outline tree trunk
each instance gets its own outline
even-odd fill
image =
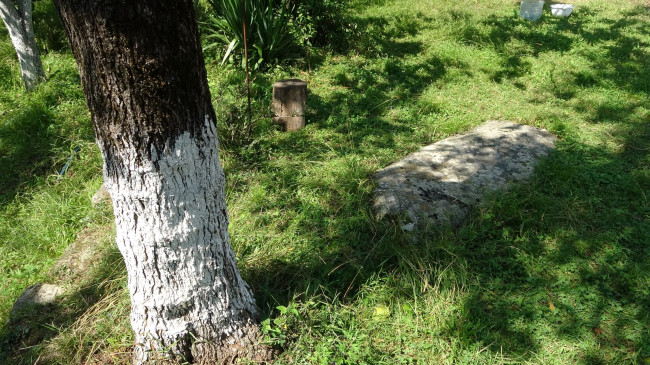
[[[32,0],[18,0],[16,5],[13,0],[0,0],[0,15],[8,30],[13,45],[16,51],[26,89],[31,90],[46,77],[45,76],[37,46],[35,40],[32,19]]]
[[[273,97],[272,108],[275,115],[272,120],[283,127],[285,131],[297,131],[305,127],[306,98],[307,94],[307,83],[298,79],[288,79],[279,81],[273,84]]]
[[[215,119],[191,0],[134,1],[130,0],[55,0],[79,68],[85,96],[91,113],[97,139],[104,161],[104,180],[113,202],[117,232],[117,244],[125,260],[132,306],[131,321],[135,333],[134,364],[185,361],[209,364],[233,363],[239,357],[267,356],[263,347],[255,345],[259,334],[257,310],[251,290],[240,276],[229,241],[224,189],[224,175],[219,161]]]

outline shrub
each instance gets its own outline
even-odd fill
[[[347,14],[350,7],[349,0],[245,0],[247,15],[247,33],[249,49],[249,58],[254,68],[259,68],[263,63],[276,62],[296,53],[309,53],[312,47],[329,47],[336,51],[345,51],[348,47],[352,26]],[[217,49],[221,50],[222,63],[243,61],[243,0],[206,0],[212,10],[201,7],[202,24],[205,37],[205,50]],[[296,45],[304,52],[293,52],[292,45]]]
[[[220,90],[219,97],[215,100],[214,107],[217,119],[217,129],[220,146],[226,149],[233,150],[250,145],[257,138],[273,129],[270,118],[271,113],[269,105],[264,101],[268,99],[268,85],[261,80],[253,78],[251,84],[252,109],[250,115],[247,103],[247,91],[245,83],[245,74],[239,70],[230,69],[222,71],[220,80],[217,86]]]
[[[341,51],[347,49],[351,23],[346,11],[350,8],[349,0],[287,0],[287,8],[292,10],[292,19],[293,23],[292,32],[301,45],[319,47],[330,46],[333,50]]]
[[[256,69],[263,63],[278,60],[283,50],[290,45],[292,41],[288,26],[289,18],[284,2],[276,0],[244,0],[246,5],[246,36],[248,43],[249,59]],[[208,49],[221,46],[226,46],[222,62],[235,61],[239,58],[243,58],[244,41],[243,16],[244,12],[242,0],[210,0],[210,4],[215,14],[206,14],[207,19],[203,24],[207,34],[206,38],[207,44],[204,49]]]

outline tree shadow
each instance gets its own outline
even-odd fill
[[[30,305],[12,313],[0,331],[0,362],[16,364],[57,363],[56,357],[69,358],[77,356],[58,352],[77,351],[94,340],[87,337],[73,349],[62,347],[54,351],[43,351],[51,340],[64,333],[68,336],[74,336],[71,330],[76,327],[77,331],[85,324],[78,321],[84,317],[91,318],[103,311],[116,310],[115,301],[108,296],[124,291],[125,269],[121,254],[112,242],[115,235],[113,226],[109,224],[101,227],[96,227],[80,233],[69,254],[65,264],[57,265],[51,273],[52,283],[64,287],[64,292],[52,303],[44,305]],[[92,259],[82,259],[77,256],[92,255]],[[77,260],[87,260],[83,265],[73,263]],[[123,318],[112,325],[129,321]],[[98,345],[90,343],[90,348]],[[103,300],[105,304],[97,307]]]
[[[423,31],[433,19],[420,12],[415,13],[405,12],[393,17],[382,17],[378,16],[362,17],[352,15],[349,19],[350,24],[354,24],[354,28],[349,30],[349,36],[341,35],[347,38],[345,42],[347,46],[343,49],[328,49],[327,52],[332,52],[336,55],[343,57],[363,56],[369,59],[386,58],[402,58],[419,54],[424,50],[422,41],[412,39]],[[310,67],[317,69],[323,66],[327,58],[317,51],[310,59]]]
[[[0,207],[13,199],[15,195],[36,178],[51,167],[51,162],[50,158],[52,149],[56,146],[56,140],[52,134],[50,126],[56,121],[53,114],[47,106],[35,103],[31,103],[10,118],[4,118],[0,124],[0,177]]]
[[[8,89],[12,86],[15,81],[15,75],[14,70],[8,62],[2,62],[0,65],[0,88],[4,88]]]
[[[404,14],[394,18],[376,17],[363,18],[354,20],[363,31],[358,34],[354,45],[345,56],[335,56],[329,67],[334,67],[339,71],[333,72],[320,93],[309,92],[307,96],[306,130],[281,137],[263,138],[245,149],[230,151],[238,161],[225,172],[237,173],[252,165],[262,168],[269,166],[269,151],[282,154],[291,149],[293,155],[298,155],[310,160],[322,159],[323,150],[313,148],[314,138],[308,128],[331,131],[330,142],[343,154],[357,154],[372,148],[396,148],[395,137],[413,134],[412,120],[406,120],[396,112],[388,116],[387,111],[396,110],[418,98],[422,91],[432,84],[443,79],[447,73],[448,68],[467,69],[467,65],[461,62],[432,55],[423,55],[424,42],[411,40],[432,20],[421,14]],[[257,94],[256,104],[268,103],[269,93],[264,91]],[[437,107],[428,105],[428,112],[435,112]],[[322,63],[313,64],[314,68],[325,67]]]
[[[397,275],[411,269],[403,261],[424,262],[433,269],[421,275],[432,275],[448,269],[472,282],[456,316],[445,319],[444,337],[457,340],[465,346],[478,343],[522,361],[535,361],[541,335],[550,333],[566,345],[592,335],[597,345],[579,351],[578,363],[617,363],[617,359],[603,358],[597,347],[613,348],[623,354],[635,353],[650,356],[649,318],[650,302],[646,287],[650,265],[650,212],[646,193],[650,190],[648,147],[650,128],[648,122],[619,124],[612,130],[622,147],[619,153],[577,141],[564,132],[557,151],[541,164],[531,181],[514,186],[508,194],[494,195],[459,229],[429,227],[415,238],[399,230],[395,221],[376,221],[371,207],[374,170],[357,156],[378,148],[398,148],[398,138],[410,135],[414,128],[387,117],[388,108],[399,106],[403,99],[417,96],[422,88],[445,77],[447,67],[459,67],[457,63],[432,56],[410,63],[405,59],[422,51],[423,43],[383,39],[391,30],[359,46],[367,57],[379,57],[393,52],[400,57],[387,57],[380,71],[350,62],[332,81],[330,94],[309,94],[308,127],[300,132],[263,139],[236,154],[227,177],[251,169],[270,171],[261,181],[262,189],[281,196],[270,202],[263,193],[257,206],[261,231],[277,211],[278,229],[289,242],[277,241],[269,245],[293,247],[284,254],[265,257],[256,265],[242,265],[242,273],[255,292],[258,304],[268,316],[278,304],[285,305],[296,298],[323,295],[349,304],[358,298],[362,285],[381,274]],[[516,78],[529,71],[525,57],[548,51],[569,52],[576,42],[568,36],[534,35],[538,26],[496,16],[484,22],[489,32],[467,30],[462,36],[470,43],[492,47],[512,39],[528,44],[533,50],[513,52],[502,59],[503,70],[492,75],[496,82]],[[578,19],[543,20],[553,29],[574,33],[594,42],[602,40],[623,41],[608,48],[609,56],[603,65],[628,73],[639,71],[639,80],[648,79],[645,63],[625,34],[585,30]],[[577,85],[594,86],[602,76],[631,92],[646,92],[648,86],[606,70],[575,77]],[[314,176],[307,187],[299,185],[307,163],[327,161],[339,157],[342,166],[330,176]],[[591,117],[591,121],[627,119],[638,106],[648,105],[640,101],[619,108],[602,106]],[[259,241],[247,242],[245,237],[233,235],[233,243],[243,263],[255,255]],[[297,198],[301,189],[317,190],[323,203]],[[310,131],[327,130],[329,146],[317,139]],[[616,65],[618,55],[633,57],[636,63]],[[299,164],[281,164],[278,160],[295,156],[304,161]],[[409,288],[395,291],[406,300],[412,300]],[[381,18],[372,20],[378,29],[389,21]],[[627,26],[640,27],[641,23],[629,18]],[[410,34],[408,25],[395,36]]]
[[[68,98],[79,97],[80,91],[73,84],[79,80],[75,69],[64,69],[51,73],[49,81],[38,86],[36,90],[28,94],[18,94],[16,98],[5,103],[8,109],[0,112],[0,207],[5,205],[38,181],[60,171],[64,164],[63,160],[71,155],[72,150],[84,141],[93,141],[94,133],[89,123],[85,123],[87,115],[84,115],[81,106],[78,111],[72,106],[62,101]],[[59,122],[63,118],[68,118],[70,122],[65,124]]]
[[[11,43],[8,32],[3,22],[0,25],[0,57],[3,61],[0,65],[0,87],[9,89],[16,80],[16,76],[21,72],[16,69],[17,62],[15,51]],[[3,62],[6,58],[7,62]]]
[[[525,59],[529,57],[536,58],[547,52],[567,53],[577,50],[592,63],[594,73],[585,80],[589,85],[607,80],[632,92],[648,92],[650,87],[647,81],[650,77],[650,61],[643,49],[649,46],[646,42],[631,34],[631,29],[637,34],[647,34],[647,23],[641,18],[649,12],[647,7],[639,6],[618,19],[605,18],[597,11],[582,5],[574,14],[567,18],[558,18],[545,15],[539,22],[529,22],[516,16],[501,16],[493,15],[477,24],[469,22],[470,14],[450,14],[451,18],[467,19],[458,36],[459,41],[473,46],[492,48],[501,56],[501,69],[492,73],[491,77],[497,82],[514,79],[531,72],[531,64]],[[583,47],[584,43],[591,45],[607,43],[605,56],[600,52],[593,52]],[[576,81],[580,82],[579,74]]]
[[[591,44],[606,42],[607,58],[593,53],[585,55],[594,64],[593,68],[598,70],[595,77],[613,82],[621,88],[633,92],[650,93],[650,61],[646,50],[650,43],[629,34],[633,31],[638,34],[648,34],[647,22],[638,17],[642,15],[648,16],[649,11],[647,7],[638,7],[632,11],[625,13],[623,18],[615,20],[611,19],[599,19],[604,27],[594,30],[578,29],[579,35]]]
[[[404,13],[397,16],[389,18],[385,17],[373,17],[355,18],[353,21],[356,25],[358,29],[353,38],[350,51],[372,58],[381,57],[393,57],[397,58],[420,53],[423,48],[422,42],[410,40],[424,29],[424,24],[433,20],[421,13],[414,14]]]
[[[477,294],[487,302],[475,307],[469,321],[485,325],[496,320],[512,327],[528,322],[527,328],[533,331],[546,331],[568,343],[590,336],[601,346],[637,356],[649,356],[650,348],[646,332],[634,330],[649,327],[646,291],[641,283],[648,279],[647,271],[650,261],[647,243],[650,238],[648,201],[642,195],[650,186],[650,178],[641,172],[648,169],[647,154],[636,152],[618,154],[599,148],[563,141],[558,151],[540,167],[533,181],[514,190],[512,196],[496,199],[496,204],[487,210],[495,217],[487,220],[481,216],[468,231],[478,229],[489,236],[468,247],[464,255],[485,292]],[[646,123],[633,129],[620,128],[619,133],[626,135],[624,144],[638,146],[640,140],[646,148],[650,134],[650,124]],[[527,262],[522,273],[513,275],[502,269],[502,262]],[[490,330],[476,337],[487,344],[505,336],[503,332]],[[621,360],[601,358],[602,363],[620,362]],[[484,243],[495,241],[486,251]],[[592,363],[587,353],[583,362]],[[489,264],[497,259],[499,268]],[[492,316],[494,309],[500,310],[498,316]],[[513,236],[504,238],[504,232]]]
[[[456,36],[460,42],[473,46],[490,48],[495,50],[500,59],[500,69],[495,71],[488,71],[492,80],[499,83],[521,77],[531,72],[532,64],[525,58],[530,57],[536,58],[547,52],[568,52],[573,47],[574,39],[564,32],[573,32],[580,22],[572,23],[566,20],[559,20],[544,16],[541,21],[533,22],[522,19],[516,14],[509,16],[490,15],[488,18],[477,23],[469,13],[453,10],[449,15],[450,19],[460,21],[462,25]],[[583,14],[589,11],[585,10]]]
[[[458,317],[446,319],[447,335],[467,345],[480,343],[513,358],[534,361],[542,336],[550,336],[570,347],[583,340],[590,345],[573,353],[578,363],[613,363],[650,355],[648,303],[644,282],[648,281],[650,228],[648,159],[650,127],[639,110],[649,107],[642,95],[648,92],[648,58],[643,50],[644,42],[621,30],[631,27],[645,35],[644,21],[634,17],[648,12],[642,7],[620,19],[609,21],[586,7],[571,19],[547,18],[537,25],[507,17],[489,17],[479,29],[469,29],[461,35],[468,43],[505,51],[500,70],[490,76],[498,82],[520,77],[532,71],[526,57],[537,57],[546,52],[568,53],[576,49],[576,42],[609,42],[605,57],[587,54],[593,65],[588,73],[576,72],[570,82],[576,87],[586,88],[609,82],[640,97],[635,100],[595,105],[587,99],[573,105],[591,123],[616,122],[610,133],[613,141],[621,146],[619,152],[578,141],[559,124],[557,132],[562,138],[557,150],[539,167],[532,181],[516,185],[508,194],[493,196],[486,205],[474,211],[473,217],[456,231],[433,227],[418,238],[427,243],[415,248],[392,221],[375,222],[370,204],[371,190],[344,181],[372,180],[374,172],[362,167],[348,176],[341,172],[336,181],[324,183],[318,189],[331,189],[331,184],[349,189],[336,194],[350,198],[337,200],[333,211],[295,201],[304,211],[312,211],[300,236],[314,246],[294,255],[270,258],[264,265],[244,268],[245,276],[255,290],[260,304],[270,314],[274,306],[319,293],[345,301],[354,301],[362,285],[382,272],[399,273],[405,258],[431,262],[439,271],[449,267],[477,281],[461,305]],[[379,135],[380,147],[395,148],[396,136],[410,129],[385,117],[390,102],[376,106],[395,95],[408,97],[444,76],[448,61],[432,57],[409,70],[406,62],[397,58],[385,61],[383,72],[350,67],[333,78],[333,92],[326,97],[311,94],[309,104],[315,106],[311,121],[315,127],[349,135],[355,142],[346,154],[362,153],[364,140]],[[309,134],[305,132],[279,148],[308,144]],[[503,44],[514,41],[525,45],[519,50],[510,50]],[[383,43],[371,50],[379,54],[391,45]],[[554,95],[568,101],[576,95],[569,92]],[[612,350],[603,355],[598,346]],[[299,184],[297,179],[291,180],[292,188]],[[423,77],[408,77],[418,71]],[[308,158],[319,159],[318,152]],[[593,26],[602,20],[602,28]],[[378,128],[369,127],[377,121]]]
[[[650,122],[631,128],[621,127],[618,131],[623,138],[624,152],[617,153],[564,138],[555,152],[540,165],[531,181],[515,185],[508,194],[495,194],[476,210],[468,222],[455,230],[433,227],[410,236],[397,229],[393,221],[375,221],[372,215],[370,192],[352,184],[336,184],[350,189],[339,194],[356,198],[345,201],[334,214],[316,206],[303,205],[300,209],[315,210],[311,216],[303,217],[301,237],[309,242],[309,249],[283,257],[271,257],[264,264],[243,268],[244,276],[254,289],[260,305],[269,316],[276,305],[284,305],[301,296],[309,297],[319,294],[338,298],[344,303],[355,301],[362,286],[382,271],[397,276],[409,270],[402,261],[422,262],[433,267],[432,272],[447,270],[457,271],[457,276],[471,278],[473,284],[459,306],[457,315],[444,319],[445,336],[459,341],[466,346],[481,344],[512,358],[533,360],[541,345],[540,337],[549,336],[569,347],[583,340],[590,345],[573,353],[579,363],[618,363],[628,356],[650,356],[650,343],[645,331],[650,325],[646,283],[650,278],[650,252],[647,247],[650,237],[650,205],[647,199],[650,183],[648,153],[638,151],[650,147]],[[620,354],[620,358],[611,358],[598,352],[599,346]],[[371,178],[372,171],[358,171],[352,178]],[[400,295],[407,299],[412,299],[407,290]],[[328,189],[327,182],[320,189]]]

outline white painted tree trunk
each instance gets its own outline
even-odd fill
[[[54,0],[79,66],[81,81],[92,118],[98,144],[104,158],[104,180],[113,203],[117,232],[117,244],[125,260],[132,304],[131,321],[135,335],[134,364],[160,364],[184,362],[203,364],[233,363],[245,357],[255,362],[272,359],[273,351],[260,343],[261,335],[252,291],[240,276],[229,241],[223,172],[219,162],[214,110],[208,85],[194,8],[191,0],[130,1],[126,0]]]
[[[117,244],[125,260],[132,303],[131,322],[136,335],[135,363],[161,363],[167,353],[183,354],[190,363],[195,358],[216,363],[231,362],[227,357],[241,352],[241,348],[250,345],[257,330],[255,321],[257,310],[251,290],[240,276],[236,266],[234,254],[229,244],[228,223],[224,194],[224,175],[219,161],[216,133],[213,122],[206,115],[204,129],[197,138],[188,132],[167,143],[161,154],[152,147],[150,158],[139,156],[134,146],[123,146],[119,158],[128,169],[116,175],[105,173],[105,183],[113,201],[117,230]],[[104,155],[105,162],[112,157]]]
[[[0,15],[4,23],[7,28],[13,45],[16,51],[25,85],[28,90],[32,90],[45,76],[35,40],[32,18],[32,0],[0,0]]]

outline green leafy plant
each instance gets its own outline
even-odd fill
[[[248,43],[249,57],[257,69],[264,63],[280,59],[282,51],[291,44],[292,40],[289,32],[288,23],[289,15],[286,10],[285,1],[265,0],[211,0],[210,4],[214,12],[213,14],[206,14],[207,18],[203,25],[206,34],[205,38],[207,43],[203,49],[206,50],[217,47],[225,47],[222,65],[228,61],[235,62],[239,57],[243,63],[244,38],[244,14],[246,25],[246,39]]]
[[[287,340],[288,331],[290,326],[299,319],[300,315],[297,309],[290,305],[288,307],[284,306],[277,306],[276,308],[280,313],[280,315],[272,320],[269,317],[261,322],[261,330],[264,335],[266,335],[270,342],[276,345],[284,345]]]
[[[272,126],[269,116],[271,115],[269,107],[264,103],[260,102],[261,94],[261,86],[257,85],[257,79],[251,80],[252,84],[251,95],[253,99],[252,107],[249,114],[248,108],[246,100],[247,92],[243,73],[238,70],[229,70],[230,75],[228,81],[232,84],[223,85],[221,91],[221,97],[220,102],[214,104],[215,112],[217,116],[217,128],[219,137],[219,141],[222,147],[235,149],[249,145],[257,138],[270,130]]]

